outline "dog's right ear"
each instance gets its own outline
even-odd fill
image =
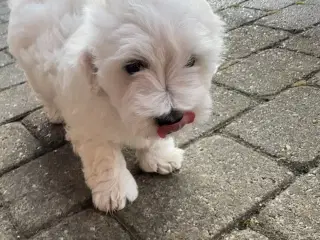
[[[90,85],[91,89],[95,94],[99,95],[104,93],[104,92],[99,85],[96,78],[97,78],[97,74],[98,70],[97,66],[94,63],[94,56],[88,51],[81,53],[80,62],[80,66],[85,74],[87,75],[88,83]]]

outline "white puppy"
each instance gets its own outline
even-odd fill
[[[137,158],[140,166],[144,171],[166,174],[180,168],[183,157],[183,150],[175,147],[173,139],[166,136],[194,120],[201,121],[207,119],[211,111],[211,98],[210,94],[211,80],[219,65],[223,46],[223,22],[213,13],[206,0],[8,0],[11,11],[8,38],[10,51],[24,70],[31,86],[43,104],[52,122],[65,122],[68,136],[75,150],[81,157],[86,182],[92,192],[93,202],[99,210],[110,211],[124,208],[127,199],[132,202],[138,195],[137,185],[133,177],[126,167],[126,163],[121,151],[122,145],[128,145],[137,149]]]

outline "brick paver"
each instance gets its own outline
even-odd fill
[[[137,168],[134,149],[123,149],[129,169],[138,181],[140,195],[136,201],[120,212],[106,215],[93,208],[89,189],[85,185],[79,159],[73,154],[70,146],[64,138],[63,126],[50,124],[34,95],[25,81],[24,75],[9,54],[6,41],[9,12],[6,1],[0,0],[0,240],[38,240],[42,239],[73,240],[116,240],[120,239],[145,240],[204,239],[225,240],[320,240],[319,186],[320,172],[318,167],[320,156],[320,47],[319,42],[320,0],[208,0],[210,4],[227,23],[228,36],[225,57],[226,61],[213,79],[213,113],[208,122],[177,134],[177,143],[186,150],[184,165],[180,171],[166,177],[153,174],[144,174]]]
[[[245,26],[234,30],[229,33],[226,39],[227,43],[227,52],[226,57],[229,59],[235,59],[245,57],[249,55],[253,52],[269,47],[286,38],[289,37],[289,33],[287,32],[276,30],[269,28],[258,26],[250,25],[252,26]]]
[[[219,72],[214,78],[215,81],[254,95],[267,95],[274,94],[296,81],[301,79],[316,70],[320,68],[320,59],[302,54],[280,49],[270,49],[251,56],[241,61],[241,62]]]
[[[241,3],[245,1],[243,0],[208,0],[208,1],[210,5],[214,10],[218,10],[224,8],[226,8],[232,6],[236,6]]]
[[[10,64],[14,62],[14,60],[6,53],[1,51],[0,54],[0,67],[2,67]],[[1,44],[1,35],[0,37],[0,46]],[[1,47],[5,47],[4,45]]]
[[[256,146],[260,147],[271,154],[287,158],[291,161],[298,162],[305,162],[312,161],[320,153],[320,105],[318,104],[320,100],[320,90],[315,88],[307,87],[297,87],[284,92],[273,100],[256,108],[229,125],[226,130],[234,134]]]
[[[39,158],[3,176],[0,180],[0,192],[3,196],[5,202],[10,203],[10,210],[21,232],[26,235],[32,234],[37,229],[59,217],[67,215],[70,212],[78,210],[90,197],[90,193],[85,185],[82,174],[80,162],[73,154],[69,147],[63,147]]]
[[[186,162],[181,172],[170,177],[155,176],[151,178],[145,174],[138,178],[140,193],[139,201],[134,203],[126,209],[118,214],[126,224],[135,228],[144,239],[157,239],[157,236],[162,236],[167,239],[210,239],[229,224],[241,216],[253,206],[263,200],[267,194],[291,178],[290,172],[280,167],[273,161],[231,140],[219,136],[207,137],[188,148],[186,154]]]
[[[284,9],[272,15],[263,18],[256,23],[276,28],[284,29],[289,30],[298,30],[300,31],[320,22],[320,13],[319,15],[320,7],[320,3],[318,0],[301,1],[305,4],[297,4]]]
[[[39,141],[32,136],[20,123],[11,123],[4,125],[0,126],[0,173],[7,171],[9,169],[13,168],[22,163],[32,159],[40,153],[41,147]]]
[[[17,232],[11,222],[9,217],[4,208],[0,206],[0,239],[7,240],[16,240],[18,237],[19,236]]]
[[[320,36],[320,26],[317,26],[292,38],[287,41],[283,42],[283,47],[297,51],[313,55],[319,57],[320,57],[320,40],[319,42]]]
[[[41,106],[37,100],[27,84],[22,84],[0,92],[0,123],[1,123],[18,119],[27,113]]]
[[[27,129],[35,136],[41,141],[42,145],[43,145],[50,148],[54,148],[59,146],[64,143],[65,139],[65,133],[64,129],[62,125],[52,124],[49,121],[46,116],[45,112],[41,109],[38,110],[32,113],[23,119],[22,122]]]
[[[16,66],[16,64],[11,64],[6,66],[1,69],[0,82],[0,90],[2,90],[9,87],[25,82],[24,75],[23,71]]]
[[[261,212],[258,218],[258,225],[260,223],[270,232],[279,232],[288,239],[297,239],[301,240],[320,239],[320,211],[319,207],[320,203],[320,170],[318,169],[300,178],[277,198],[269,203],[267,207]]]
[[[55,227],[51,229],[40,234],[31,240],[55,239],[80,240],[99,239],[103,239],[107,240],[112,239],[126,240],[130,240],[129,234],[125,232],[117,222],[113,219],[100,213],[95,212],[91,210],[88,210],[67,218]],[[79,224],[82,226],[79,228]]]
[[[224,21],[227,23],[226,28],[229,29],[233,29],[258,19],[259,18],[266,15],[266,12],[259,10],[250,9],[246,8],[238,7],[232,7],[224,10],[219,13]]]
[[[185,127],[185,131],[177,134],[177,144],[180,145],[184,144],[202,135],[208,131],[214,128],[219,124],[228,119],[245,110],[250,107],[252,101],[248,98],[236,92],[227,90],[221,87],[213,86],[213,98],[212,96],[213,102],[213,114],[209,120],[209,121],[201,125],[192,128],[187,126]]]
[[[316,84],[320,86],[320,72],[316,74],[311,80],[311,82]]]
[[[278,10],[285,7],[289,6],[299,1],[295,0],[250,0],[252,1],[247,1],[242,4],[241,6],[257,9],[264,10],[272,11],[274,10]]]
[[[223,238],[223,240],[269,240],[269,238],[258,233],[250,230],[243,230],[241,231],[235,231],[228,235]]]

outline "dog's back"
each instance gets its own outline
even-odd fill
[[[56,71],[58,57],[63,50],[63,46],[67,40],[74,32],[80,24],[81,14],[82,0],[9,0],[8,4],[11,10],[8,32],[8,40],[9,50],[16,59],[20,66],[24,69],[28,79],[34,90],[44,97],[52,98],[53,92],[50,80],[54,79],[54,74]]]

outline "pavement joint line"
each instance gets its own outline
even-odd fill
[[[3,88],[0,89],[0,93],[4,91],[12,88],[17,86],[25,84],[27,82],[19,82],[21,83],[14,84],[7,87]]]
[[[280,44],[287,40],[288,40],[292,37],[290,36],[287,37],[276,42],[272,43],[267,46],[263,47],[249,53],[249,54],[239,57],[238,57],[235,59],[226,59],[228,62],[228,60],[230,61],[234,60],[235,61],[237,60],[241,62],[243,60],[244,60],[253,55],[255,55],[266,50],[275,49],[275,48],[279,48]],[[222,70],[226,69],[230,67],[235,64],[239,63],[240,62],[235,62],[234,64],[226,66],[225,68],[221,69]],[[311,56],[313,56],[312,54]]]
[[[254,95],[241,90],[235,88],[228,85],[224,84],[220,82],[212,81],[213,85],[217,85],[216,86],[224,89],[230,91],[234,92],[250,99],[259,103],[263,103],[267,101],[269,101],[270,100],[259,96]]]
[[[236,92],[240,93],[251,98],[256,99],[260,102],[267,102],[271,100],[280,94],[284,92],[293,88],[302,87],[300,86],[294,86],[296,83],[304,80],[307,81],[309,80],[318,73],[320,69],[316,69],[318,70],[313,71],[310,73],[302,77],[297,79],[289,85],[286,86],[279,90],[274,93],[270,94],[260,94],[262,95],[254,94],[250,94],[243,91],[239,89],[232,87],[229,86],[222,83],[220,83],[213,81],[213,83],[219,86],[222,86],[228,89],[228,90],[232,90]],[[306,85],[304,86],[308,86],[310,85]],[[319,67],[320,68],[320,64]]]
[[[263,18],[263,17],[270,16],[267,14],[265,15],[263,15],[258,18],[251,21],[246,22],[236,27],[232,28],[226,30],[226,33],[230,33],[229,32],[245,26],[249,26],[254,25],[255,22]]]
[[[311,170],[316,168],[319,166],[320,156],[318,156],[311,160],[306,162],[301,163],[299,162],[290,162],[288,158],[273,154],[269,153],[259,146],[256,146],[248,142],[240,137],[229,132],[224,129],[223,129],[218,133],[227,138],[229,138],[246,147],[251,149],[256,152],[266,157],[275,162],[278,166],[287,168],[290,171],[296,176],[300,176],[308,174]]]
[[[76,204],[74,207],[64,214],[48,222],[41,225],[41,226],[30,233],[26,235],[27,239],[30,239],[40,234],[45,231],[58,225],[62,221],[67,218],[71,217],[88,209],[92,209],[92,201],[91,196],[90,198],[85,201],[86,202]]]
[[[309,56],[320,59],[320,56],[317,56],[300,50],[295,50],[285,46],[284,47],[280,46],[279,48],[292,52],[298,53]]]
[[[279,8],[274,10],[270,10],[262,9],[251,7],[246,6],[245,8],[251,9],[254,10],[258,10],[263,11],[270,12],[270,15],[275,14],[282,10],[292,6],[296,5],[296,3],[292,3],[284,7]]]
[[[272,233],[270,233],[264,228],[260,226],[259,227],[255,226],[256,227],[249,226],[248,228],[268,238],[268,240],[290,240],[289,238],[285,236],[280,232],[276,231]],[[251,218],[252,219],[254,216]]]
[[[295,180],[295,176],[293,174],[292,177],[280,183],[278,187],[266,193],[263,198],[249,209],[241,216],[240,216],[235,219],[224,228],[215,235],[214,235],[212,239],[220,240],[226,234],[231,233],[235,228],[236,230],[238,226],[245,221],[247,221],[260,212],[267,204],[269,202],[274,199],[289,187]]]
[[[213,84],[217,85],[218,87],[222,87],[226,89],[237,93],[256,101],[260,103],[263,103],[270,100],[268,97],[270,96],[266,96],[262,95],[262,96],[255,94],[251,94],[244,91],[240,89],[235,88],[220,82],[215,82],[217,81],[213,80]],[[229,66],[226,68],[225,68],[226,70]]]
[[[222,128],[223,128],[230,123],[236,119],[240,117],[249,111],[257,105],[259,104],[256,104],[252,103],[250,106],[238,113],[234,115],[223,121],[207,131],[192,139],[187,142],[180,145],[178,147],[182,149],[185,149],[191,145],[202,139],[204,139],[210,137],[215,134]]]
[[[125,232],[127,232],[132,240],[140,240],[144,239],[140,236],[139,235],[137,231],[136,231],[134,227],[127,226],[127,224],[125,224],[120,215],[119,217],[117,213],[114,214],[111,214],[112,218],[116,221],[118,222],[118,223],[122,228]]]
[[[236,4],[233,4],[227,7],[223,7],[219,9],[218,9],[214,12],[219,13],[221,11],[232,8],[239,6],[239,5],[249,1],[250,0],[245,0]]]
[[[253,25],[264,27],[267,27],[274,30],[279,30],[287,32],[292,34],[293,35],[298,35],[315,27],[319,25],[320,25],[320,22],[316,22],[318,23],[311,24],[311,25],[306,27],[302,29],[294,29],[290,30],[288,29],[284,29],[280,27],[269,26],[265,25],[262,23],[257,23]]]
[[[65,145],[64,143],[63,145],[55,147],[55,148],[49,150],[51,151],[46,151],[46,148],[42,146],[41,147],[41,148],[37,154],[31,158],[26,159],[18,164],[9,168],[4,171],[0,171],[0,178],[8,174],[10,174],[10,172],[23,166],[24,165],[33,161],[40,157],[41,157],[58,149]]]
[[[6,214],[9,219],[10,223],[12,224],[13,228],[20,237],[19,240],[24,240],[28,238],[20,231],[20,230],[17,223],[16,222],[13,217],[10,210],[9,205],[6,201],[5,202],[2,194],[1,192],[0,194],[0,199],[3,199],[3,205],[1,206],[0,207],[2,207],[5,211]]]
[[[0,126],[10,123],[16,122],[21,120],[30,114],[42,108],[44,106],[40,106],[38,107],[37,107],[29,111],[22,113],[24,114],[17,115],[9,119],[5,120],[1,122],[0,121]]]
[[[51,147],[47,145],[46,144],[43,140],[44,139],[42,139],[37,136],[29,129],[28,125],[27,125],[22,121],[20,121],[20,122],[33,137],[38,140],[46,152],[48,153],[62,147],[63,146],[69,142],[65,139],[60,143],[59,144],[54,146],[55,147]],[[65,126],[63,125],[60,126],[63,127],[65,130]],[[26,117],[29,115],[25,116]]]

